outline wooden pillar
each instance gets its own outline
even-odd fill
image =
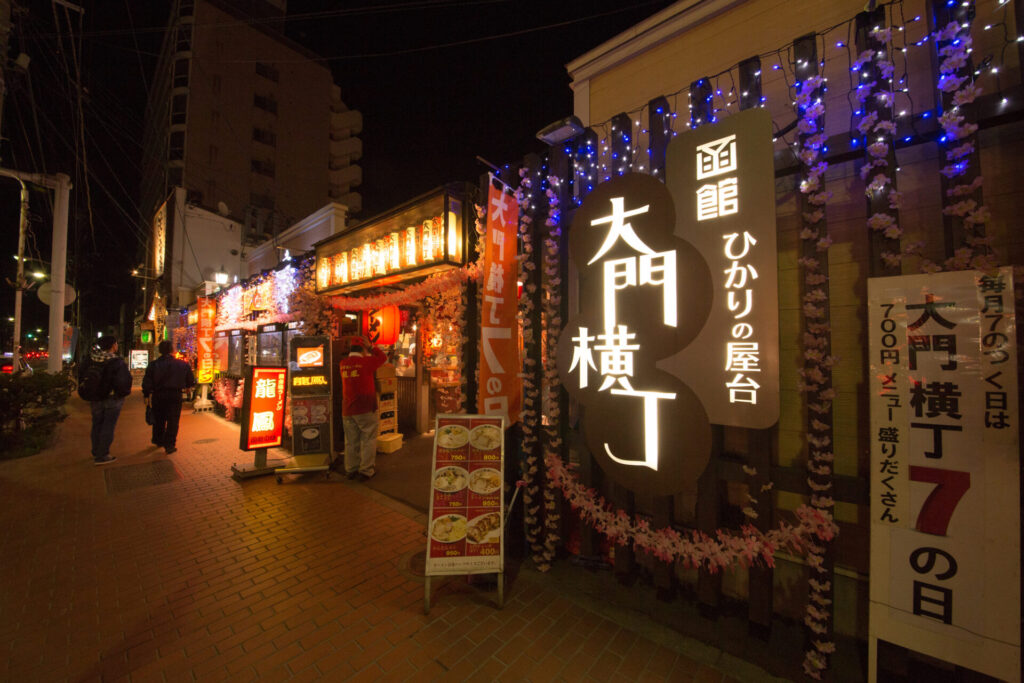
[[[648,101],[648,132],[649,148],[648,152],[651,174],[664,182],[665,178],[665,167],[667,147],[672,137],[671,123],[673,115],[666,97],[660,96]]]
[[[757,472],[747,480],[750,494],[757,502],[751,506],[757,516],[751,521],[758,530],[766,533],[773,525],[773,493],[763,488],[769,483],[778,437],[778,427],[766,429],[747,429],[747,464]],[[751,632],[766,639],[770,632],[773,614],[773,571],[771,567],[755,565],[750,567],[748,574],[748,627]],[[740,90],[739,97],[740,109],[744,110],[761,107],[762,98],[760,58],[755,56],[740,62],[738,69]]]
[[[969,142],[974,144],[974,151],[961,160],[966,163],[966,171],[961,175],[951,178],[941,175],[941,193],[943,208],[968,200],[974,200],[979,207],[983,204],[982,192],[980,188],[969,194],[952,197],[947,192],[956,185],[968,185],[980,175],[980,159],[976,133],[957,140],[947,139],[944,133],[940,133],[939,141],[940,163],[946,163],[946,153],[952,148]],[[959,24],[964,35],[969,35],[969,28],[975,13],[973,0],[958,0],[950,6],[949,0],[931,0],[929,16],[931,32],[940,31],[953,21]],[[984,225],[980,224],[971,229],[966,229],[963,217],[943,213],[945,257],[952,257],[957,249],[965,245],[969,236],[984,237]],[[939,65],[944,58],[940,53],[943,48],[951,44],[952,40],[934,41],[932,84],[938,84]],[[937,88],[936,93],[943,113],[952,111],[955,107],[953,100],[953,92],[947,92]],[[964,124],[978,123],[976,105],[972,103],[959,106],[959,112],[964,118]],[[956,72],[957,76],[972,77],[974,68],[969,54],[966,63]]]
[[[794,40],[793,49],[797,81],[801,83],[819,74],[816,35],[812,33]],[[819,413],[806,409],[805,433],[809,436],[812,432],[821,437],[833,438],[833,414],[830,406],[825,412]],[[801,239],[801,257],[818,261],[819,266],[815,273],[825,277],[822,287],[827,288],[829,271],[828,252],[817,250],[817,239]],[[819,569],[809,568],[810,577],[834,585],[834,547],[832,543],[822,543],[825,547],[824,559]],[[832,639],[832,608],[823,608],[829,615],[826,621],[827,634],[822,635],[814,634],[807,628],[806,635],[808,648],[812,638]],[[804,216],[820,208],[809,202],[809,194],[799,193],[800,215]],[[815,322],[827,330],[830,324],[830,311],[829,298],[815,304],[825,311],[823,317]],[[809,471],[808,480],[822,486],[832,486],[833,480],[831,473],[824,475]],[[808,268],[805,264],[800,270],[801,302],[812,287],[807,282]],[[818,336],[825,342],[819,349],[825,356],[831,355],[831,336],[828,331]],[[827,235],[827,218],[822,218],[820,222],[814,223],[812,228],[819,231],[820,236]],[[830,389],[832,385],[831,371],[827,371],[820,387],[822,391]],[[813,135],[799,133],[800,149],[805,147]],[[812,102],[819,97],[824,97],[824,89],[822,85],[811,97]],[[812,426],[813,421],[827,425],[826,433]],[[808,444],[807,449],[808,462],[812,459],[814,447]],[[805,369],[818,368],[811,360],[806,360]],[[834,587],[825,593],[828,600],[833,600]],[[823,509],[830,515],[834,513],[834,505]],[[820,192],[825,192],[825,181],[822,175]],[[819,129],[824,130],[824,117],[819,120]],[[802,316],[806,330],[807,320]],[[808,596],[812,591],[808,585]],[[830,489],[828,495],[835,495]]]
[[[887,264],[880,255],[885,252],[896,254],[901,252],[900,240],[886,237],[882,231],[869,229],[870,256],[869,261],[869,273],[871,277],[900,275],[901,269],[898,263]],[[872,37],[871,32],[876,26],[885,27],[885,7],[878,7],[873,11],[857,14],[855,39],[857,55],[867,51],[877,52],[889,50],[887,44]],[[889,142],[887,154],[884,159],[889,166],[877,170],[881,174],[887,167],[893,190],[897,190],[896,161],[893,134],[880,135],[869,130],[863,141],[864,163],[871,163],[875,158],[868,151],[869,146],[875,143],[881,137]],[[867,194],[867,215],[884,214],[891,216],[898,222],[898,211],[889,207],[889,189]],[[853,78],[863,83],[876,82],[876,90],[893,90],[893,86],[883,76],[875,61],[870,60],[864,66],[860,74],[854,74]],[[863,115],[868,116],[874,113],[880,122],[892,122],[892,104],[883,104],[875,97],[869,97],[863,106]],[[874,176],[873,171],[867,180]]]

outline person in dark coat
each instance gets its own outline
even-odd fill
[[[159,447],[164,447],[166,454],[170,455],[176,451],[176,441],[182,404],[182,391],[195,386],[195,378],[189,363],[174,357],[172,342],[164,340],[157,345],[161,356],[147,366],[142,384],[142,389],[147,405],[151,405],[153,418],[152,433],[152,443]]]
[[[117,354],[118,346],[116,338],[112,336],[103,336],[98,341],[97,346],[83,363],[79,373],[84,374],[89,364],[99,364],[103,367],[104,386],[109,388],[106,396],[100,399],[89,401],[92,415],[91,443],[94,465],[104,465],[114,462],[117,458],[109,454],[117,421],[126,397],[131,393],[132,378],[125,360]]]

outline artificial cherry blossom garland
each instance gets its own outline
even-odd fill
[[[434,296],[461,285],[465,282],[477,280],[481,274],[480,261],[458,268],[436,274],[419,283],[414,284],[402,290],[374,296],[360,297],[335,296],[331,298],[332,305],[338,310],[374,310],[393,305],[409,305],[417,303],[429,296]]]
[[[560,383],[556,362],[559,337],[562,329],[561,309],[561,290],[559,244],[562,235],[558,191],[561,181],[557,176],[549,176],[546,193],[548,204],[548,216],[545,223],[549,233],[544,241],[543,266],[544,270],[545,295],[543,299],[543,309],[546,331],[542,357],[544,380],[547,423],[546,428],[547,433],[545,459],[558,458],[562,444],[559,434],[560,413],[559,409]],[[544,521],[545,531],[543,555],[545,564],[549,566],[554,557],[560,536],[558,532],[560,522],[554,488],[545,484],[543,493],[544,501]]]
[[[799,156],[806,168],[805,176],[800,185],[800,191],[807,196],[808,203],[817,208],[803,214],[805,225],[799,236],[804,240],[813,240],[819,258],[802,257],[797,260],[804,268],[806,288],[803,297],[803,312],[806,323],[804,338],[804,357],[807,362],[801,370],[800,389],[808,394],[808,409],[829,421],[812,418],[808,426],[808,470],[826,481],[822,484],[809,477],[811,507],[831,523],[830,510],[834,504],[830,491],[832,487],[832,424],[828,417],[836,391],[830,386],[832,369],[836,362],[836,358],[823,352],[829,346],[830,326],[826,320],[828,296],[825,286],[828,277],[822,272],[820,259],[827,259],[831,238],[823,232],[824,206],[832,194],[823,189],[822,179],[828,167],[820,154],[827,138],[819,121],[825,110],[820,94],[825,80],[820,76],[812,76],[800,84],[796,100],[801,116],[797,126],[802,135]],[[822,575],[820,580],[812,578],[809,582],[809,598],[803,622],[817,635],[828,636],[829,611],[831,582],[825,574],[823,563],[826,547],[817,541],[831,540],[819,537],[806,539],[806,559],[813,573]],[[825,639],[813,640],[813,648],[806,651],[803,669],[808,676],[818,679],[827,665],[826,654],[834,651],[834,643]]]
[[[526,455],[522,468],[525,535],[531,549],[534,562],[541,571],[546,571],[551,567],[543,555],[543,547],[540,541],[540,505],[536,501],[541,488],[538,475],[539,465],[535,450],[538,439],[536,428],[539,421],[539,390],[534,379],[535,359],[523,357],[523,393],[522,450]],[[524,346],[530,346],[536,333],[533,328],[532,315],[534,307],[533,296],[537,290],[535,266],[531,258],[533,252],[531,207],[533,199],[532,181],[526,168],[519,170],[521,181],[515,192],[515,198],[519,207],[518,231],[522,250],[518,256],[520,280],[527,295],[520,298],[518,315],[521,321]]]
[[[967,64],[972,45],[969,22],[962,25],[954,21],[932,36],[936,42],[950,41],[938,52],[942,60],[939,67],[938,89],[952,94],[952,108],[944,112],[939,121],[952,148],[946,152],[947,165],[940,170],[941,174],[951,180],[964,175],[968,168],[970,156],[976,149],[977,124],[965,123],[965,118],[960,112],[960,107],[974,101],[981,92],[980,86],[976,85],[970,75],[958,76],[957,72]],[[979,174],[971,183],[954,185],[946,191],[950,198],[964,198],[942,209],[945,214],[960,217],[967,232],[966,245],[960,247],[944,263],[946,270],[961,270],[970,269],[989,270],[999,265],[991,248],[992,238],[978,234],[991,215],[987,207],[978,205],[970,196],[982,186],[983,179]],[[942,269],[938,264],[925,260],[922,265],[923,272],[935,272]]]
[[[688,530],[682,533],[670,527],[652,529],[646,520],[634,520],[625,511],[617,510],[596,491],[580,484],[556,454],[548,453],[545,458],[549,479],[562,490],[564,496],[583,521],[592,526],[619,546],[634,545],[667,563],[680,562],[684,567],[704,569],[712,573],[735,566],[749,567],[759,563],[774,568],[774,555],[777,551],[786,550],[795,554],[805,554],[809,565],[821,561],[821,557],[808,551],[809,546],[833,539],[838,530],[830,515],[823,511],[804,505],[794,511],[797,521],[795,527],[782,522],[777,529],[763,532],[751,525],[744,525],[738,533],[719,529],[713,537],[697,530]]]
[[[860,176],[865,185],[865,192],[869,197],[874,193],[887,192],[888,210],[877,212],[868,218],[867,225],[873,231],[882,232],[887,239],[900,239],[904,233],[898,222],[898,212],[901,207],[902,195],[894,188],[894,170],[888,160],[897,128],[891,117],[881,121],[876,110],[861,118],[857,128],[867,141],[866,150],[871,160],[860,169]],[[859,73],[869,61],[875,65],[883,83],[872,81],[858,85],[856,95],[862,110],[867,112],[867,103],[873,101],[880,107],[892,109],[895,96],[890,86],[895,67],[888,55],[888,47],[891,41],[891,28],[876,28],[869,32],[872,38],[883,45],[885,49],[863,51],[852,65],[851,70]],[[888,266],[897,266],[904,255],[887,251],[880,254],[881,258]]]

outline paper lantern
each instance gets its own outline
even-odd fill
[[[392,305],[368,313],[364,318],[363,325],[363,333],[373,344],[384,346],[393,345],[398,340],[401,316],[398,306]]]

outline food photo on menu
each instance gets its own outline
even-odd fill
[[[439,448],[448,449],[457,449],[463,447],[469,440],[470,436],[469,431],[466,427],[456,424],[448,424],[443,426],[439,427],[437,434],[437,443]]]
[[[467,531],[467,521],[465,516],[457,514],[445,514],[433,520],[431,527],[431,537],[435,540],[441,543],[454,543],[462,540],[466,537]]]

